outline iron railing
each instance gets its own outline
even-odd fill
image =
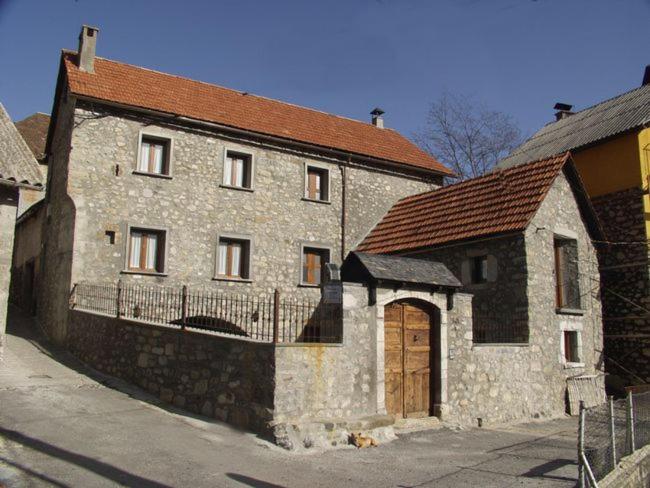
[[[479,344],[527,344],[529,339],[528,322],[526,315],[521,315],[506,313],[495,315],[475,312],[472,325],[473,333],[473,342]]]
[[[147,286],[119,282],[115,283],[75,283],[71,297],[71,308],[88,312],[105,314],[119,318],[137,320],[149,323],[177,327],[181,329],[195,329],[211,331],[265,342],[286,343],[306,342],[337,343],[342,341],[342,305],[338,303],[329,303],[304,297],[283,297],[277,289],[273,295],[230,294],[221,291],[192,289],[188,286],[172,287]]]

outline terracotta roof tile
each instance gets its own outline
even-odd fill
[[[363,252],[386,253],[410,250],[492,235],[524,230],[534,215],[561,169],[571,156],[567,154],[494,172],[484,176],[405,198],[396,203],[356,249]]]
[[[446,175],[453,175],[451,171],[435,159],[392,129],[381,129],[370,124],[278,101],[147,69],[96,57],[94,65],[95,73],[88,73],[79,70],[75,63],[76,53],[64,51],[63,58],[68,78],[69,87],[74,94],[135,107],[144,108],[243,129],[259,133],[329,148],[433,171]]]

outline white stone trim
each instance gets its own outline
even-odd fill
[[[312,202],[325,203],[331,203],[331,171],[330,166],[323,163],[315,162],[309,162],[305,161],[303,165],[303,194],[302,199],[308,201]],[[311,167],[325,171],[326,173],[326,178],[327,198],[318,200],[309,198],[307,190],[308,186],[308,169]]]
[[[303,241],[299,241],[299,258],[298,281],[298,285],[304,287],[320,288],[320,285],[310,284],[312,283],[306,283],[303,281],[304,251],[305,248],[311,248],[315,249],[324,250],[329,253],[329,258],[328,263],[333,262],[333,247],[327,244],[317,242]],[[322,275],[321,280],[322,282]]]
[[[583,352],[583,323],[579,321],[562,320],[560,323],[560,327],[559,335],[560,343],[559,362],[566,368],[585,368]],[[567,362],[565,356],[565,352],[564,331],[577,332],[577,341],[578,357],[580,358],[580,362]]]
[[[154,126],[150,126],[139,130],[138,137],[137,151],[135,168],[133,169],[133,173],[136,174],[171,179],[173,176],[173,169],[174,139],[169,131]],[[168,168],[168,173],[152,173],[139,170],[142,151],[142,139],[148,137],[166,141],[168,146],[167,163]]]
[[[440,373],[440,405],[443,412],[448,402],[448,329],[447,306],[447,296],[442,293],[435,293],[404,289],[376,288],[376,326],[377,336],[376,340],[377,348],[376,378],[377,390],[377,413],[386,414],[385,399],[385,351],[384,328],[384,308],[387,304],[397,301],[410,299],[419,300],[430,304],[439,310],[440,318],[440,363],[439,367]]]
[[[121,272],[123,274],[151,275],[154,276],[167,276],[168,272],[168,266],[170,233],[167,227],[163,227],[147,225],[143,225],[127,223],[124,244],[124,266]],[[164,233],[164,243],[163,266],[163,270],[159,272],[152,272],[135,270],[129,269],[131,231],[133,228],[138,229],[147,230]]]
[[[253,281],[253,272],[254,268],[253,264],[254,246],[254,240],[252,235],[246,234],[223,232],[218,232],[216,238],[216,242],[214,246],[213,275],[213,280],[225,281],[242,282],[246,283]],[[246,241],[248,244],[247,269],[247,278],[235,278],[223,276],[218,274],[219,250],[219,243],[222,238],[242,241]]]
[[[223,150],[222,157],[221,171],[222,175],[221,182],[221,187],[239,190],[255,191],[255,167],[256,166],[255,155],[252,151],[230,145],[226,145]],[[229,152],[249,157],[250,165],[249,171],[250,173],[250,185],[240,187],[231,185],[225,181],[225,169],[226,159]]]

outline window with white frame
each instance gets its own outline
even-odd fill
[[[238,238],[220,237],[219,239],[217,253],[217,277],[221,278],[236,279],[250,279],[250,240]]]
[[[252,188],[252,155],[228,150],[225,151],[223,184],[230,187],[250,189]]]
[[[321,284],[324,267],[330,260],[330,250],[326,248],[310,247],[306,246],[302,248],[302,275],[301,282],[305,285],[312,285],[317,286]]]
[[[306,170],[305,193],[305,198],[318,201],[329,201],[329,172],[327,169],[314,166],[307,165]]]
[[[582,363],[581,350],[581,342],[580,331],[576,330],[562,330],[562,342],[563,362],[566,364],[578,364]]]
[[[139,172],[160,175],[170,175],[170,140],[146,135],[142,135],[140,146],[140,152],[137,170]]]
[[[128,269],[132,271],[149,272],[155,272],[160,273],[164,272],[165,247],[166,231],[141,228],[131,228],[129,235],[128,258]]]

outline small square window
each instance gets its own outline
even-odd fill
[[[488,260],[486,255],[471,258],[470,262],[471,264],[471,279],[473,284],[478,284],[487,282],[488,278]]]
[[[249,279],[250,275],[250,240],[227,238],[223,237],[219,239],[217,254],[217,276],[222,278],[239,279]]]
[[[324,266],[330,261],[330,253],[328,249],[309,247],[304,247],[302,253],[302,284],[319,286],[321,283]]]
[[[327,169],[310,166],[307,166],[306,179],[305,198],[312,200],[323,201],[329,201],[329,172]]]
[[[564,351],[564,358],[566,363],[580,363],[581,361],[579,347],[579,331],[570,331],[566,330],[563,331]]]
[[[170,141],[167,139],[156,138],[142,135],[140,149],[140,155],[137,170],[138,172],[170,176]]]
[[[164,272],[165,247],[166,231],[137,228],[131,228],[129,238],[128,269],[132,271],[151,272],[156,272],[160,273]]]
[[[233,187],[251,189],[252,187],[252,156],[249,154],[245,154],[227,150],[225,155],[223,185]]]

